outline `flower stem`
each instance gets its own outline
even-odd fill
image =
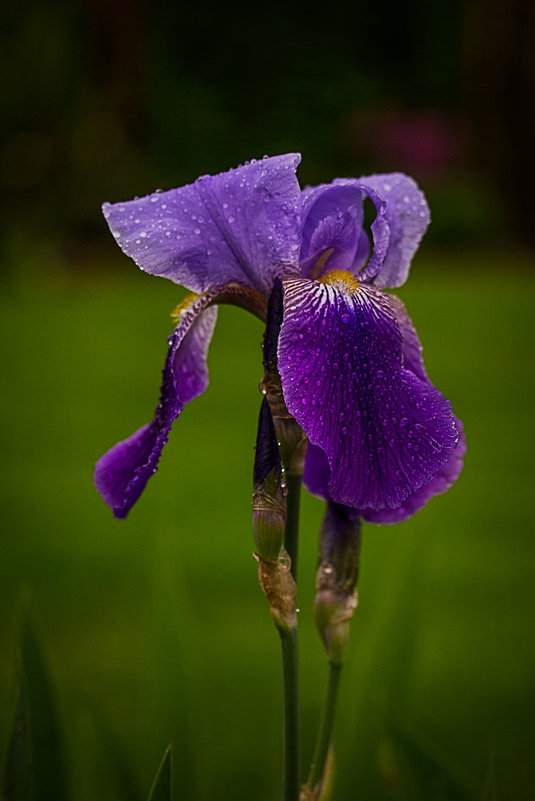
[[[289,629],[279,628],[282,654],[284,729],[283,756],[283,786],[282,797],[283,801],[298,801],[300,793],[300,738],[297,625]],[[292,578],[296,581],[297,571],[298,538],[301,476],[289,474],[287,478],[287,520],[285,530],[285,549],[290,557]]]
[[[284,739],[283,752],[283,784],[282,797],[283,801],[298,801],[300,792],[300,741],[297,644],[297,629],[287,631],[279,630],[280,635],[282,659],[283,681]]]
[[[312,792],[322,779],[329,750],[335,714],[337,696],[342,665],[329,662],[329,668],[324,706],[316,743],[314,757],[307,784]]]
[[[291,574],[297,583],[298,543],[299,524],[300,496],[302,476],[298,474],[287,473],[286,477],[287,491],[287,520],[285,529],[284,542],[285,549],[289,556],[291,561]]]

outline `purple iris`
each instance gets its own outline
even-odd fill
[[[449,488],[460,472],[465,445],[461,424],[453,415],[450,404],[430,382],[424,369],[418,337],[401,301],[382,290],[402,285],[407,278],[410,262],[429,223],[429,211],[424,196],[412,179],[399,173],[338,180],[301,191],[296,176],[300,155],[291,154],[254,161],[218,176],[204,176],[193,184],[124,203],[104,204],[103,211],[112,233],[124,252],[148,273],[164,276],[194,292],[177,310],[177,325],[169,341],[159,401],[152,421],[102,456],[95,469],[96,486],[117,517],[125,517],[155,471],[172,424],[186,403],[204,391],[208,382],[206,358],[219,304],[229,302],[244,307],[265,321],[268,300],[277,277],[283,282],[283,314],[278,344],[278,365],[286,406],[309,438],[304,480],[310,492],[355,509],[368,521],[390,523],[409,517],[432,496]],[[376,211],[369,238],[364,227],[364,202],[368,197]]]

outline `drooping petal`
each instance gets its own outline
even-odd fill
[[[416,490],[397,509],[390,509],[386,508],[381,510],[363,509],[357,511],[366,522],[378,524],[392,524],[400,522],[409,518],[422,508],[435,495],[446,492],[456,481],[462,469],[464,455],[466,451],[466,441],[461,421],[455,418],[455,423],[459,436],[458,441],[451,455],[445,464],[430,481]],[[330,470],[328,459],[323,450],[317,446],[310,444],[306,454],[303,480],[308,491],[328,502],[330,498],[329,494]]]
[[[152,422],[144,426],[127,439],[118,443],[100,458],[95,469],[95,483],[105,502],[112,507],[116,517],[124,518],[143,491],[149,478],[155,473],[162,450],[167,441],[172,424],[179,415],[185,404],[203,392],[208,384],[206,357],[217,316],[217,307],[206,308],[213,299],[209,294],[195,300],[184,311],[177,327],[169,340],[169,347],[163,371],[160,398]]]
[[[403,363],[404,367],[414,373],[416,376],[425,381],[429,381],[423,358],[423,350],[415,327],[409,315],[403,302],[398,297],[388,293],[384,296],[388,299],[388,302],[395,315],[402,337],[402,349]]]
[[[123,203],[103,204],[103,213],[121,249],[147,272],[166,277],[199,294],[232,281],[251,288],[267,298],[275,276],[297,274],[300,237],[298,219],[299,187],[295,173],[300,157],[297,153],[263,159],[215,176],[206,176],[190,185]]]
[[[329,461],[324,451],[319,446],[309,443],[305,457],[303,478],[303,482],[307,490],[312,494],[328,502],[330,499],[329,493],[330,471]]]
[[[463,467],[463,458],[466,451],[466,441],[463,427],[461,422],[458,418],[454,418],[459,437],[458,441],[448,461],[429,482],[416,490],[396,509],[385,509],[377,511],[370,509],[361,510],[361,515],[366,522],[381,524],[393,524],[408,519],[423,507],[434,495],[446,492],[456,481]]]
[[[429,482],[416,490],[396,509],[385,509],[377,511],[368,508],[360,511],[363,519],[370,523],[385,524],[397,523],[409,518],[425,505],[435,495],[447,491],[457,479],[462,469],[464,455],[466,451],[466,441],[462,424],[458,417],[453,417],[459,438],[457,443],[447,462]],[[395,296],[388,295],[388,301],[394,312],[402,335],[402,352],[404,368],[412,372],[423,381],[429,381],[422,357],[422,348],[415,328],[401,300]],[[327,457],[321,448],[310,444],[306,454],[304,474],[304,484],[311,493],[329,501],[329,492],[330,469]]]
[[[279,341],[279,369],[287,407],[302,427],[313,445],[317,445],[326,453],[330,468],[329,497],[336,502],[362,509],[397,508],[417,489],[431,480],[449,459],[458,439],[449,402],[430,384],[402,366],[402,335],[386,296],[369,286],[361,285],[350,275],[333,278],[334,283],[320,283],[291,278],[284,282],[284,316]]]
[[[361,275],[362,280],[371,281],[378,288],[401,286],[406,280],[412,258],[429,224],[430,218],[429,208],[422,192],[411,178],[401,173],[366,176],[358,179],[358,184],[369,197],[373,199],[377,209],[377,218],[384,216],[389,228],[389,239],[386,253],[378,259],[371,258]],[[382,202],[381,210],[377,206],[377,196]]]

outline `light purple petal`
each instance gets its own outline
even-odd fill
[[[177,327],[169,340],[169,347],[164,367],[159,401],[152,422],[144,426],[127,439],[117,444],[100,458],[95,469],[95,483],[105,502],[112,507],[116,517],[124,518],[143,491],[149,479],[156,471],[162,449],[167,442],[172,423],[179,415],[184,405],[205,390],[208,383],[206,357],[217,316],[217,307],[206,308],[211,299],[209,295],[198,299],[186,308]]]
[[[376,216],[371,226],[373,241],[373,247],[365,273],[374,276],[380,271],[388,251],[390,236],[390,230],[386,214],[386,204],[378,193],[359,179],[336,179],[333,183],[305,189],[301,194],[301,208],[303,239],[301,249],[302,276],[316,278],[332,269],[348,270],[356,274],[361,270],[369,253],[369,242],[367,234],[363,229],[364,215],[364,199],[369,198],[375,206]],[[351,237],[346,228],[344,239],[332,231],[334,224],[326,225],[327,220],[350,222],[354,225]],[[324,262],[320,261],[322,268],[321,272],[313,269],[321,254],[333,250],[333,254]]]
[[[166,277],[199,294],[218,286],[235,282],[254,289],[267,298],[275,276],[297,274],[300,238],[298,215],[300,192],[295,172],[300,159],[296,153],[263,159],[215,176],[205,176],[192,184],[127,202],[103,205],[103,212],[111,230],[122,250],[147,272]]]
[[[301,214],[302,218],[302,240],[300,257],[301,273],[304,277],[318,278],[325,272],[332,269],[349,270],[353,264],[360,243],[362,251],[361,237],[363,221],[363,205],[364,195],[357,186],[346,186],[322,185],[310,190],[304,190],[302,194]]]
[[[401,286],[406,280],[412,258],[428,226],[430,219],[429,208],[422,192],[411,178],[400,173],[367,176],[359,179],[358,183],[373,200],[373,192],[383,203],[385,208],[377,216],[384,215],[388,225],[390,235],[387,249],[384,258],[376,260],[372,258],[361,275],[363,280],[372,281],[374,285],[381,288]]]
[[[279,341],[279,366],[286,405],[306,433],[311,443],[322,448],[327,456],[330,468],[329,495],[335,502],[361,509],[397,508],[417,489],[430,481],[449,459],[458,439],[449,402],[431,385],[402,366],[402,338],[396,319],[386,296],[365,284],[352,291],[343,286],[317,283],[302,279],[289,279],[284,282],[284,316]]]

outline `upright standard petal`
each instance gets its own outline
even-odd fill
[[[326,454],[330,466],[329,497],[335,502],[361,509],[397,508],[417,489],[430,481],[449,459],[458,439],[449,402],[430,384],[403,367],[401,334],[393,312],[385,296],[371,287],[359,284],[351,274],[334,272],[321,283],[291,278],[284,282],[284,317],[279,340],[279,367],[286,404],[313,444],[319,446]]]
[[[366,176],[359,179],[358,183],[371,198],[379,197],[383,204],[378,214],[385,217],[389,230],[389,241],[384,257],[379,260],[372,258],[361,274],[362,280],[369,281],[379,288],[400,286],[406,281],[411,261],[429,224],[430,218],[429,209],[423,193],[411,178],[401,173]]]
[[[205,176],[190,185],[127,202],[103,205],[103,213],[115,238],[124,252],[149,273],[166,277],[199,294],[221,285],[235,282],[255,290],[267,299],[275,276],[297,274],[300,237],[298,220],[299,186],[295,173],[300,157],[297,153],[259,160],[215,176]]]
[[[370,258],[361,276],[376,275],[381,269],[387,254],[390,240],[390,229],[386,214],[386,204],[380,195],[359,179],[336,179],[333,183],[303,190],[301,204],[303,239],[301,250],[302,276],[318,279],[323,272],[334,269],[346,270],[356,274],[361,271],[369,254]],[[373,247],[370,252],[369,238],[364,228],[364,202],[368,197],[375,206],[376,216],[371,225]]]
[[[364,208],[363,210],[364,194],[357,185],[339,186],[328,184],[303,191],[301,205],[302,231],[302,239],[300,256],[301,272],[304,277],[317,278],[330,269],[350,270],[355,261],[357,253],[368,252],[368,242],[363,227]]]
[[[118,518],[124,518],[143,491],[149,479],[156,471],[162,449],[166,443],[173,422],[179,415],[185,404],[204,391],[208,383],[206,357],[217,316],[217,307],[206,308],[213,299],[209,294],[195,299],[185,308],[178,325],[170,339],[167,356],[163,370],[160,398],[152,422],[144,426],[126,440],[118,443],[101,457],[96,466],[94,479],[97,489]]]

